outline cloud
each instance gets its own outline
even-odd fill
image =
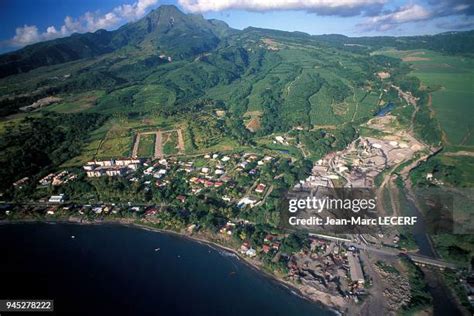
[[[191,13],[232,10],[242,10],[260,12],[283,10],[299,10],[323,16],[337,16],[342,17],[361,16],[366,18],[361,23],[357,24],[359,30],[365,32],[376,31],[381,32],[397,28],[403,24],[431,20],[449,16],[460,18],[474,16],[474,5],[473,0],[406,0],[404,5],[394,8],[390,6],[390,1],[386,0],[178,0],[179,6]],[[450,23],[452,27],[468,28],[474,22],[470,20],[462,23]]]
[[[434,8],[434,15],[439,17],[453,15],[457,15],[474,16],[474,3],[470,0],[429,0],[428,3],[430,5]]]
[[[437,27],[442,29],[449,30],[464,30],[473,29],[474,27],[474,21],[466,16],[462,18],[453,20],[442,20],[437,23],[436,24]]]
[[[360,23],[356,26],[362,31],[377,31],[382,32],[396,28],[406,23],[418,22],[430,20],[435,20],[439,21],[446,17],[450,17],[458,22],[450,22],[442,21],[435,24],[440,28],[455,30],[468,29],[474,27],[474,5],[471,0],[428,0],[425,6],[413,3],[398,8],[390,11],[384,12],[379,15],[371,17]]]
[[[142,17],[154,6],[158,3],[158,0],[138,0],[131,4],[124,4],[116,7],[111,11],[101,15],[100,12],[88,12],[77,18],[66,16],[64,20],[64,24],[58,29],[54,26],[48,26],[45,32],[40,32],[36,25],[26,25],[16,28],[15,32],[15,36],[11,39],[4,42],[2,46],[19,47],[38,42],[66,36],[75,33],[93,32],[99,29],[110,29],[127,22],[134,21]]]
[[[40,37],[38,31],[37,27],[35,26],[24,25],[23,27],[16,28],[15,36],[13,37],[12,41],[19,44],[20,45],[24,45],[31,42],[35,42],[39,40]]]
[[[179,5],[187,11],[195,13],[200,12],[219,11],[235,9],[261,12],[279,10],[298,10],[310,12],[320,15],[354,16],[369,12],[373,14],[380,11],[387,0],[178,0]]]
[[[184,10],[192,13],[230,10],[234,9],[259,12],[282,10],[299,10],[326,16],[329,15],[342,17],[359,16],[366,17],[357,26],[360,31],[367,32],[374,31],[381,32],[397,28],[406,23],[410,23],[437,19],[436,27],[447,29],[468,29],[474,27],[474,3],[470,0],[424,0],[423,5],[412,1],[397,8],[387,9],[390,5],[389,0],[176,0]],[[38,42],[66,36],[75,33],[93,32],[99,29],[112,29],[124,23],[137,20],[145,15],[152,7],[156,6],[159,0],[135,0],[134,4],[121,4],[105,14],[98,12],[88,12],[76,18],[66,16],[62,25],[58,27],[52,26],[47,27],[45,31],[40,31],[36,25],[24,25],[16,28],[14,37],[9,40],[0,42],[0,46],[15,48]],[[446,18],[452,21],[442,21]]]
[[[115,14],[124,18],[125,20],[130,21],[136,20],[142,17],[147,13],[148,9],[154,6],[158,3],[158,0],[140,0],[132,4],[125,4],[117,7],[113,10]]]
[[[394,10],[386,12],[380,15],[371,17],[367,19],[363,22],[356,25],[363,31],[386,31],[397,27],[403,24],[407,23],[423,21],[430,19],[434,16],[433,11],[430,10],[420,5],[416,4],[411,4],[409,5],[400,7]]]

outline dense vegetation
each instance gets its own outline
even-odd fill
[[[40,118],[28,117],[19,124],[11,125],[7,125],[5,132],[0,135],[0,148],[1,156],[0,160],[3,167],[0,170],[1,188],[5,189],[9,187],[11,183],[25,176],[30,176],[40,173],[44,174],[48,169],[48,167],[54,167],[79,154],[84,143],[88,136],[88,133],[102,124],[105,118],[104,116],[97,114],[86,114],[81,113],[65,115],[50,114]]]
[[[420,268],[407,258],[402,258],[401,260],[403,265],[408,271],[408,275],[410,286],[410,293],[411,297],[410,301],[407,306],[404,307],[404,311],[408,314],[411,314],[421,310],[431,305],[432,298],[428,290],[428,286],[424,280],[423,273]]]
[[[259,137],[278,132],[286,132],[295,128],[311,129],[316,125],[339,125],[353,121],[359,123],[370,118],[377,109],[376,94],[385,85],[374,74],[379,71],[390,71],[393,83],[419,97],[421,106],[415,117],[415,130],[427,143],[436,144],[440,139],[438,127],[427,106],[426,92],[421,91],[419,80],[409,76],[410,68],[401,64],[400,60],[344,45],[352,41],[372,42],[371,51],[380,47],[381,38],[370,38],[353,39],[341,36],[310,36],[306,34],[251,28],[240,31],[233,30],[221,22],[181,13],[174,6],[162,6],[142,19],[112,32],[101,31],[37,44],[0,57],[0,75],[7,76],[18,71],[23,72],[45,64],[51,65],[76,60],[65,64],[6,78],[0,105],[1,115],[14,114],[18,108],[48,95],[60,95],[83,92],[93,89],[102,89],[107,93],[96,102],[95,112],[114,114],[118,112],[137,117],[149,115],[168,117],[200,112],[205,108],[226,110],[228,117],[226,130],[242,144],[248,144],[253,136]],[[315,157],[327,152],[328,145],[335,142],[327,137],[322,140],[307,133],[301,137]],[[437,45],[439,36],[446,42],[458,41],[460,34],[444,35],[428,37],[430,45]],[[258,126],[252,135],[246,127],[246,116]],[[342,144],[351,139],[340,129],[331,134],[341,134]],[[86,42],[91,47],[87,52],[77,51]],[[414,38],[405,39],[401,42],[416,45]],[[396,100],[398,96],[389,91],[387,97]],[[386,43],[391,43],[391,38],[383,38]],[[330,148],[340,148],[338,143]],[[28,81],[28,90],[23,84]]]
[[[287,133],[311,160],[319,159],[330,151],[342,149],[358,136],[358,126],[372,117],[380,107],[380,101],[397,103],[399,119],[407,125],[412,121],[414,132],[428,144],[437,145],[442,141],[439,125],[428,104],[428,95],[433,87],[425,89],[419,79],[411,75],[412,68],[397,58],[371,53],[387,45],[401,49],[426,48],[453,54],[471,52],[469,41],[463,39],[472,37],[472,32],[443,34],[425,37],[395,38],[388,37],[354,38],[333,35],[319,36],[253,28],[237,31],[216,20],[206,20],[199,16],[183,14],[173,6],[162,6],[139,21],[124,26],[114,32],[100,31],[36,44],[0,57],[0,77],[7,77],[2,80],[0,114],[4,116],[16,113],[20,107],[28,105],[46,96],[55,95],[66,98],[93,90],[101,91],[85,107],[85,112],[110,115],[123,124],[125,119],[131,122],[150,118],[155,122],[180,121],[186,128],[187,151],[199,151],[208,148],[227,148],[234,145],[251,146],[259,145],[276,150],[282,149],[261,140],[276,133]],[[391,83],[412,94],[419,99],[416,113],[406,109]],[[66,101],[58,107],[67,113],[81,110]],[[391,74],[390,80],[381,80],[376,74],[385,70]],[[226,114],[216,118],[217,109]],[[126,152],[128,148],[122,148],[117,152]]]

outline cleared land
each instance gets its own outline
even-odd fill
[[[172,155],[184,153],[184,143],[183,134],[181,129],[164,131],[159,130],[157,131],[139,132],[136,134],[132,152],[132,157],[152,157],[156,159],[161,158],[165,155]],[[152,144],[150,141],[152,139]]]
[[[137,153],[137,156],[142,158],[149,157],[153,157],[154,153],[155,143],[155,135],[153,134],[148,134],[144,135],[140,135],[140,140]]]
[[[62,102],[46,107],[45,110],[52,111],[60,113],[75,113],[93,109],[96,104],[97,100],[105,95],[105,91],[95,91],[93,90],[64,98]]]
[[[173,131],[169,132],[163,133],[163,143],[162,147],[163,149],[163,153],[166,155],[173,155],[178,153],[178,139],[177,132]]]

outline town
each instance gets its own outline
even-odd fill
[[[37,214],[44,212],[46,218],[53,219],[68,217],[92,221],[108,219],[118,219],[126,223],[126,218],[135,218],[148,225],[172,230],[181,229],[190,234],[200,234],[207,224],[204,219],[192,221],[193,216],[187,210],[196,198],[206,204],[206,208],[215,205],[228,214],[227,219],[215,216],[211,222],[212,229],[216,232],[219,243],[230,246],[250,260],[256,260],[287,275],[288,281],[301,282],[309,291],[330,293],[334,304],[342,304],[347,300],[359,300],[365,293],[364,286],[365,280],[356,248],[317,238],[286,233],[257,224],[260,216],[273,217],[273,221],[277,226],[279,219],[278,211],[271,210],[271,205],[276,205],[280,195],[271,195],[287,186],[284,176],[286,168],[296,168],[291,161],[284,158],[254,153],[212,153],[193,158],[179,157],[168,157],[155,160],[134,158],[89,161],[80,169],[52,173],[38,180],[39,187],[47,187],[57,193],[38,200],[40,204],[26,208],[24,212]],[[153,193],[141,202],[116,199],[112,202],[98,201],[88,204],[66,188],[82,182],[94,184],[104,180],[112,185],[124,181],[133,188],[137,186],[145,197],[147,193],[161,192],[173,187],[171,195],[161,195],[158,201]],[[19,190],[31,179],[22,179],[21,183],[16,184]],[[181,213],[177,218],[168,216],[173,209]],[[178,190],[173,183],[178,179],[183,182]],[[7,211],[7,216],[16,217],[14,213]]]
[[[413,160],[429,153],[431,149],[400,127],[396,117],[385,114],[374,117],[362,126],[362,133],[341,150],[329,152],[314,162],[303,159],[295,159],[286,148],[291,149],[296,139],[289,134],[276,135],[269,138],[279,150],[231,151],[219,151],[190,155],[185,153],[182,128],[159,130],[140,130],[133,133],[131,157],[93,159],[84,163],[81,168],[71,167],[33,177],[25,177],[13,183],[15,198],[21,208],[8,204],[4,205],[4,217],[10,220],[41,217],[51,221],[63,220],[86,223],[108,223],[135,224],[162,230],[172,231],[219,244],[233,250],[251,264],[277,275],[312,299],[337,308],[355,306],[362,301],[366,307],[374,298],[367,290],[372,287],[380,288],[387,300],[388,310],[395,311],[410,301],[409,276],[399,276],[397,271],[411,269],[415,265],[429,266],[438,269],[455,269],[452,265],[441,260],[416,256],[406,251],[406,237],[397,229],[395,219],[413,225],[417,218],[403,217],[397,209],[389,210],[383,207],[383,189],[391,181],[392,171],[400,169]],[[378,215],[398,215],[385,222],[363,219],[377,228],[371,232],[350,234],[346,231],[336,238],[330,231],[304,230],[283,225],[285,212],[280,209],[282,197],[300,192],[308,192],[311,198],[327,201],[330,192],[340,189],[368,188],[374,191]],[[328,226],[336,226],[344,221],[328,218]],[[311,226],[308,219],[297,219],[301,222],[297,226]],[[399,277],[403,281],[394,286],[388,281]],[[436,182],[433,175],[427,174],[426,178]],[[26,194],[29,203],[22,203]]]
[[[324,292],[324,303],[333,306],[344,306],[350,302],[359,302],[368,296],[367,288],[376,280],[373,270],[367,270],[367,266],[388,258],[376,256],[370,259],[360,252],[358,242],[370,248],[368,241],[379,237],[367,235],[354,236],[348,240],[278,230],[280,215],[275,207],[278,203],[282,190],[288,186],[296,188],[307,187],[317,189],[323,185],[334,187],[340,177],[350,180],[353,174],[338,161],[347,161],[352,152],[359,152],[357,168],[368,164],[368,177],[375,177],[375,168],[384,168],[372,161],[387,156],[375,140],[369,141],[363,139],[341,153],[331,154],[316,163],[309,178],[298,182],[295,177],[288,179],[289,170],[298,169],[292,160],[267,154],[251,153],[211,153],[193,157],[175,156],[155,159],[131,158],[88,161],[81,169],[67,170],[51,173],[36,181],[40,191],[56,193],[50,196],[38,199],[38,203],[22,207],[23,214],[44,214],[48,220],[63,219],[84,222],[98,222],[117,221],[121,223],[135,222],[156,228],[183,232],[192,236],[199,236],[234,249],[252,263],[284,276],[285,281],[297,286],[303,293],[320,301]],[[86,184],[94,186],[99,195],[88,202],[77,191],[77,186]],[[14,184],[18,191],[32,179],[26,178]],[[12,218],[19,215],[12,210],[6,210],[6,216]],[[274,228],[261,223],[264,217],[266,222],[274,222]],[[403,296],[401,289],[397,294],[398,299]],[[395,245],[399,235],[393,235]],[[394,308],[406,301],[406,296]],[[387,165],[387,160],[381,160],[380,164]],[[401,148],[391,144],[386,144],[392,148]],[[206,213],[198,214],[203,209],[208,209]],[[360,181],[360,173],[354,182]],[[397,252],[390,255],[396,259]],[[208,230],[214,233],[209,236]]]

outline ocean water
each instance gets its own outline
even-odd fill
[[[0,225],[0,299],[55,299],[55,312],[42,315],[287,315],[333,315],[333,313],[296,295],[278,283],[248,266],[232,255],[205,245],[176,236],[116,225],[34,224],[14,224]]]

